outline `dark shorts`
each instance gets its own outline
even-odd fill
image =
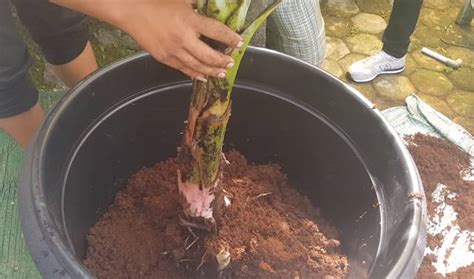
[[[27,28],[33,39],[40,47],[48,63],[55,65],[61,65],[72,61],[83,51],[88,40],[86,17],[83,15],[50,3],[44,0],[0,0],[0,118],[15,116],[28,110],[38,102],[38,93],[33,85],[28,73],[31,61],[27,48],[17,30],[12,11],[12,3],[16,8],[17,13],[23,25]]]

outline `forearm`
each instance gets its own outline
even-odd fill
[[[230,56],[221,54],[199,39],[205,37],[215,40],[231,47],[239,47],[242,43],[242,38],[235,32],[217,20],[198,15],[193,8],[194,0],[64,0],[49,0],[50,2],[85,14],[99,19],[117,27],[131,35],[145,50],[149,51],[154,58],[163,63],[179,70],[192,78],[203,78],[207,76],[221,77],[226,75],[227,68],[232,67],[234,62]]]

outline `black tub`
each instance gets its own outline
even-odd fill
[[[357,92],[323,71],[285,55],[267,50],[251,48],[244,59],[234,93],[233,113],[226,141],[226,148],[236,148],[256,163],[275,162],[281,165],[288,174],[293,184],[320,206],[323,214],[342,231],[344,249],[350,258],[350,277],[356,278],[367,272],[371,278],[406,278],[413,277],[421,262],[425,245],[425,205],[423,200],[409,197],[411,193],[424,193],[415,165],[403,144],[373,105]],[[64,97],[48,116],[29,152],[24,167],[19,188],[19,206],[24,234],[34,260],[43,276],[47,278],[61,277],[86,278],[93,277],[80,262],[85,257],[87,231],[112,204],[115,195],[129,176],[140,168],[174,156],[181,137],[189,101],[190,81],[178,72],[156,62],[147,54],[141,53],[102,69],[83,82]]]

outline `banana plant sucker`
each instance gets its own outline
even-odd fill
[[[241,60],[253,36],[263,22],[276,8],[283,0],[277,0],[263,11],[257,18],[244,28],[247,14],[251,0],[198,0],[197,5],[200,14],[213,18],[225,24],[233,30],[241,34],[243,41],[242,47],[235,49],[230,49],[215,42],[210,42],[211,46],[224,53],[229,54],[235,60],[234,67],[230,69],[224,79],[209,77],[206,82],[194,80],[192,90],[191,104],[189,109],[187,122],[181,146],[178,155],[180,166],[178,172],[178,188],[182,201],[184,216],[181,220],[185,224],[208,230],[214,230],[216,222],[220,215],[225,204],[222,185],[224,157],[222,151],[227,124],[231,113],[231,93]]]

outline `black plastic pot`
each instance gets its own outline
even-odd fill
[[[422,259],[425,246],[425,205],[423,200],[409,197],[411,193],[424,193],[415,165],[400,139],[382,117],[379,111],[359,93],[320,69],[290,57],[268,50],[251,48],[245,56],[233,96],[233,113],[226,140],[226,148],[234,148],[242,152],[254,163],[276,162],[284,168],[293,184],[322,208],[322,212],[342,233],[344,250],[350,258],[350,277],[357,278],[366,273],[372,278],[408,278],[414,276]],[[90,227],[96,222],[112,203],[115,195],[130,175],[139,169],[176,155],[187,113],[191,82],[180,73],[154,61],[148,54],[141,53],[102,69],[83,82],[64,97],[48,116],[28,154],[24,167],[19,188],[19,206],[24,234],[34,260],[45,278],[63,277],[88,278],[92,276],[81,263],[86,251],[86,235]]]

